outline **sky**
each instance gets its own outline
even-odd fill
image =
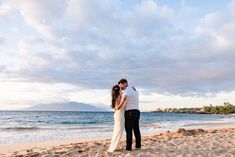
[[[126,78],[130,84],[138,89],[140,97],[140,110],[149,111],[159,108],[178,107],[200,107],[211,104],[221,105],[225,102],[235,103],[235,17],[235,0],[131,0],[127,1],[123,0],[30,0],[19,1],[15,0],[0,0],[0,110],[20,109],[34,105],[62,102],[75,101],[108,108],[111,103],[111,88],[122,78]]]

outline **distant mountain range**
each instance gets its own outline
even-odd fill
[[[106,111],[106,109],[95,107],[95,106],[83,103],[73,102],[68,102],[66,103],[61,103],[45,104],[41,104],[35,105],[31,107],[25,108],[22,110],[39,111]]]

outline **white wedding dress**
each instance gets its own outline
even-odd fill
[[[125,121],[124,112],[124,110],[125,112],[124,107],[120,107],[122,108],[120,110],[116,110],[114,114],[114,125],[112,138],[110,146],[108,150],[108,152],[114,152],[118,147],[120,143],[124,129]]]

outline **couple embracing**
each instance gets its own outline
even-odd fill
[[[128,85],[128,83],[126,79],[121,79],[118,83],[118,85],[115,85],[112,89],[112,106],[115,110],[114,115],[114,123],[113,134],[110,146],[108,150],[108,152],[113,152],[118,149],[122,135],[125,127],[126,135],[126,150],[131,151],[132,147],[132,133],[134,130],[134,133],[136,141],[136,146],[135,144],[136,149],[140,149],[141,147],[141,137],[139,127],[140,112],[139,109],[139,98],[137,90],[132,86]]]

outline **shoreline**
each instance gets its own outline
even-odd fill
[[[89,138],[69,140],[57,140],[53,141],[33,142],[26,143],[8,144],[0,144],[0,156],[6,157],[9,156],[13,156],[22,155],[22,157],[26,156],[31,153],[36,153],[35,156],[43,156],[43,154],[54,153],[62,153],[61,155],[67,151],[69,152],[73,152],[74,154],[79,153],[77,150],[78,148],[81,149],[80,153],[83,154],[90,153],[90,149],[94,147],[98,147],[96,151],[103,151],[107,150],[108,147],[110,143],[111,137],[100,137],[96,138]],[[186,130],[196,130],[196,132],[202,130],[206,130],[204,131],[209,133],[208,134],[211,132],[218,132],[222,131],[226,136],[226,132],[227,132],[231,131],[234,136],[233,143],[235,149],[235,125],[231,125],[209,126],[204,126],[200,125],[198,126],[190,126],[179,128],[178,127],[178,132],[181,129],[188,131]],[[162,139],[158,137],[162,137],[166,138],[166,142],[170,142],[173,136],[177,137],[184,138],[188,136],[183,135],[182,137],[181,134],[177,134],[177,131],[167,131],[163,133],[150,133],[142,135],[142,139],[145,144],[145,140],[150,140],[157,136],[158,139]],[[121,144],[123,148],[120,150],[115,152],[115,153],[120,155],[120,153],[123,154],[128,153],[124,151],[125,142],[125,138],[124,135]],[[132,151],[131,154],[135,153],[137,151]],[[102,153],[106,153],[105,156],[107,156],[107,151]],[[83,149],[87,148],[87,152]],[[169,137],[168,135],[172,136],[172,137]],[[193,136],[192,138],[197,138]],[[156,140],[152,141],[156,142]],[[144,143],[143,146],[144,148]]]
[[[88,138],[84,138],[63,140],[49,140],[45,141],[27,142],[22,143],[6,144],[0,144],[0,155],[3,154],[8,154],[13,152],[20,151],[28,149],[32,149],[37,147],[44,148],[54,147],[62,145],[73,144],[86,142],[90,142],[106,140],[111,140],[112,137],[104,136],[105,137]],[[142,137],[144,137],[153,136],[157,134],[153,132],[151,133],[147,133],[142,135]],[[123,142],[125,139],[125,135],[123,135],[122,140]],[[161,133],[156,133],[159,134]]]

